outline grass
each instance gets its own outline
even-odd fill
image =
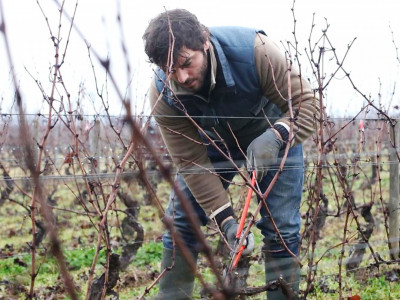
[[[135,258],[136,259],[132,262],[132,266],[141,268],[144,267],[150,267],[157,268],[161,259],[162,255],[163,246],[161,242],[151,242],[144,244],[138,251]]]
[[[393,282],[389,283],[385,278],[385,276],[378,276],[380,277],[368,278],[365,283],[361,283],[352,277],[348,277],[345,283],[345,292],[343,293],[343,297],[349,299],[357,295],[362,299],[374,300],[379,299],[383,299],[387,300],[392,299],[399,299],[400,295],[400,288],[399,284]],[[331,279],[326,279],[323,284],[316,286],[315,291],[306,299],[339,299],[338,288],[338,283]]]
[[[13,294],[15,291],[12,290],[15,286],[24,287],[21,292],[16,295],[18,299],[25,299],[23,293],[30,286],[31,258],[31,254],[23,254],[8,258],[3,258],[0,262],[0,282],[4,283],[0,287],[1,296]],[[44,296],[47,290],[60,288],[59,270],[57,261],[52,257],[42,252],[37,255],[37,264],[39,268],[38,274],[35,280],[35,286],[38,290],[38,295]],[[95,252],[94,247],[90,249],[72,249],[64,251],[65,259],[68,265],[70,273],[76,282],[82,283],[82,280],[87,279],[87,272],[92,263]],[[97,268],[100,269],[105,262],[105,251],[100,251]]]

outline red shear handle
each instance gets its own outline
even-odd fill
[[[237,265],[239,261],[243,251],[246,248],[244,247],[246,246],[242,245],[236,255],[235,259],[234,259],[232,267],[233,269],[236,268]]]
[[[240,239],[241,235],[243,229],[247,214],[250,203],[250,201],[252,197],[253,189],[251,188],[249,188],[245,202],[244,208],[242,213],[241,218],[237,231],[236,238],[239,239]],[[251,181],[251,187],[254,187],[256,178],[256,173],[257,172],[253,171]]]
[[[252,187],[254,187],[256,178],[256,173],[257,172],[253,171],[251,181],[251,188],[249,188],[245,202],[244,208],[242,213],[240,222],[237,231],[236,238],[238,242],[240,239],[246,218],[248,210],[252,196],[253,191]],[[243,244],[238,251],[235,258],[234,257],[233,268],[235,268],[236,267],[240,258],[245,247]]]

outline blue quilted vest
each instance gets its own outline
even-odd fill
[[[216,86],[207,99],[202,96],[194,94],[179,95],[179,103],[173,99],[171,93],[164,88],[165,73],[160,69],[156,71],[156,84],[158,91],[164,93],[163,100],[176,109],[179,114],[188,113],[209,135],[218,140],[220,136],[228,145],[235,146],[237,139],[242,147],[245,147],[256,137],[265,131],[269,126],[269,122],[273,123],[281,116],[281,112],[275,105],[262,95],[255,64],[254,51],[254,43],[256,34],[265,34],[264,32],[253,29],[240,27],[212,27],[211,32],[211,42],[214,48],[217,60],[217,71]],[[266,115],[270,122],[265,119]],[[233,130],[236,140],[232,134]],[[214,131],[218,132],[217,136]]]

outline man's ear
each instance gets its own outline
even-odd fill
[[[210,47],[210,43],[209,39],[207,39],[204,44],[204,51],[207,51]]]
[[[209,37],[210,35],[208,31],[204,30],[203,33],[203,35],[206,41],[204,43],[204,51],[207,51],[210,47],[210,41]]]

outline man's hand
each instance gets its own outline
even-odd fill
[[[265,132],[259,136],[251,142],[247,149],[247,156],[248,160],[247,164],[247,168],[250,172],[254,170],[256,171],[257,181],[261,181],[261,180],[266,174],[270,166],[277,163],[278,154],[283,144],[283,142],[278,133],[274,129],[270,128]]]
[[[239,225],[238,224],[235,219],[231,218],[223,222],[221,229],[225,237],[226,238],[231,249],[235,250],[237,229]],[[245,248],[242,253],[242,255],[249,255],[254,249],[254,237],[252,233],[250,232],[246,238],[246,239],[242,245],[246,247]]]

